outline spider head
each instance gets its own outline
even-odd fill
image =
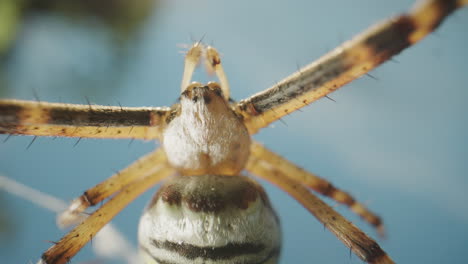
[[[196,103],[200,102],[208,105],[215,101],[226,101],[224,98],[223,92],[219,84],[215,82],[210,82],[204,86],[200,83],[194,82],[187,87],[181,94],[181,103],[185,100],[192,101],[190,102]]]

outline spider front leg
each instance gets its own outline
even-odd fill
[[[374,240],[369,237],[362,231],[309,191],[305,185],[295,180],[289,175],[277,167],[268,157],[260,156],[254,154],[250,156],[246,169],[250,172],[276,185],[288,193],[300,203],[322,223],[328,229],[334,234],[361,259],[369,263],[384,264],[394,263],[391,259],[380,247]]]
[[[255,134],[262,128],[287,115],[330,94],[346,84],[357,79],[404,50],[422,39],[435,30],[452,12],[468,4],[468,0],[426,0],[420,2],[409,12],[382,22],[369,28],[365,31],[326,54],[317,60],[297,71],[271,87],[235,104],[236,112],[244,117],[244,122],[250,133]]]
[[[137,179],[126,186],[122,189],[117,194],[80,224],[62,238],[58,243],[51,247],[43,254],[41,259],[37,264],[63,264],[69,262],[72,257],[89,241],[94,237],[99,230],[103,227],[125,207],[142,193],[156,184],[175,171],[166,163],[163,163],[156,166],[146,173],[144,177]]]
[[[79,197],[73,200],[69,206],[58,218],[58,222],[59,226],[65,227],[76,224],[77,220],[81,219],[81,215],[88,207],[93,206],[114,194],[122,190],[126,186],[136,180],[140,179],[155,169],[158,170],[160,165],[166,163],[167,159],[162,149],[161,148],[150,153],[139,159],[129,166],[121,171],[93,187],[87,190]]]
[[[171,113],[171,109],[167,107],[130,107],[68,104],[18,100],[2,99],[0,102],[0,134],[71,137],[90,138],[121,138],[146,139],[158,139],[165,121]]]

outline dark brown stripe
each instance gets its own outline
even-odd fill
[[[183,202],[188,208],[195,212],[214,213],[218,213],[230,207],[232,207],[244,210],[248,208],[250,204],[260,198],[265,206],[271,207],[266,194],[262,187],[251,180],[243,176],[198,175],[200,176],[178,176],[168,180],[168,182],[159,189],[149,204],[148,208],[150,208],[160,199],[164,202],[172,206],[181,206]],[[188,183],[195,177],[202,179],[197,181],[198,183],[195,188],[184,188],[187,186],[193,186]]]
[[[458,6],[456,0],[438,0],[430,2],[431,7],[439,12],[431,16],[427,24],[423,25],[423,28],[418,28],[418,24],[420,17],[413,15],[415,14],[402,15],[392,20],[394,22],[385,24],[385,27],[379,29],[379,34],[371,35],[365,42],[365,44],[372,48],[375,52],[377,56],[379,64],[390,57],[399,53],[404,49],[412,45],[412,44],[409,38],[412,33],[422,30],[427,30],[429,33],[436,29],[449,14],[456,10]]]
[[[266,111],[271,109],[275,106],[283,104],[308,92],[315,88],[323,86],[326,83],[337,78],[345,72],[349,70],[352,65],[346,62],[346,54],[341,54],[326,60],[323,64],[315,66],[315,69],[311,70],[307,80],[295,80],[291,82],[276,85],[275,87],[267,92],[258,95],[249,100],[242,100],[239,104],[240,109],[246,109],[250,108],[256,111],[249,111],[249,114],[258,115]],[[299,85],[299,88],[290,90],[283,96],[276,96],[281,91],[293,85],[297,85],[297,83],[303,83],[303,85]],[[275,95],[277,100],[270,100]],[[250,106],[245,106],[250,104]]]
[[[393,23],[386,24],[384,28],[379,28],[378,34],[371,34],[365,41],[364,39],[364,44],[372,49],[376,55],[377,62],[380,63],[388,59],[388,58],[401,52],[402,50],[411,45],[409,40],[409,36],[414,32],[415,26],[411,18],[407,16],[401,16],[396,18]]]
[[[240,262],[232,262],[232,264],[264,264],[268,262],[274,258],[279,258],[281,251],[279,247],[275,248],[273,248],[265,258],[259,261],[251,262],[244,262],[246,261]],[[159,264],[181,264],[179,263],[163,260],[152,255],[150,251],[147,248],[140,246],[140,249],[144,251],[150,256]]]
[[[352,243],[355,247],[356,245],[360,247],[362,252],[365,252],[365,258],[364,260],[369,263],[376,263],[377,261],[378,260],[383,258],[387,255],[376,242],[374,242],[370,245],[366,244],[366,245],[359,244],[357,240],[356,243]]]
[[[84,113],[83,109],[69,109],[65,108],[57,109],[49,109],[50,120],[50,124],[62,125],[79,126],[77,125],[86,126],[151,126],[151,110],[141,110],[133,111],[109,109],[93,109],[91,105],[90,110]]]
[[[180,255],[186,258],[191,260],[199,258],[210,260],[223,260],[230,259],[241,256],[253,254],[253,255],[262,253],[265,249],[265,245],[261,244],[245,243],[229,243],[224,246],[218,247],[214,247],[210,246],[202,247],[184,243],[178,243],[167,241],[161,242],[163,241],[151,240],[151,244],[157,248],[167,250],[172,252],[176,252]]]
[[[51,256],[46,253],[48,252],[43,253],[41,257],[42,261],[47,264],[53,264],[57,263],[63,259],[66,252],[67,251],[63,251],[62,253],[55,255]],[[70,261],[71,257],[65,257],[67,263]]]
[[[444,19],[446,17],[453,12],[459,7],[459,1],[455,0],[440,0],[435,3],[436,8],[439,12],[436,17],[435,22],[432,26],[431,31],[432,31],[440,25]]]
[[[172,206],[172,205],[176,206],[180,206],[182,201],[181,193],[179,191],[176,187],[175,185],[171,184],[163,186],[162,186],[153,197],[149,205],[149,207],[151,207],[160,199]]]
[[[221,194],[217,193],[210,194],[208,195],[204,195],[195,193],[190,195],[184,199],[189,209],[195,212],[214,213],[218,213],[224,209],[225,209],[227,205],[230,201],[226,200]]]
[[[19,106],[15,105],[7,104],[0,104],[0,124],[3,128],[4,124],[18,124],[20,121],[19,114],[22,110],[23,108]]]
[[[185,193],[181,196],[183,200],[191,210],[195,212],[214,213],[218,213],[227,208],[232,207],[244,210],[248,208],[250,204],[260,198],[265,205],[269,206],[268,200],[264,191],[260,186],[253,183],[253,182],[242,176],[189,176],[192,177],[204,177],[206,181],[195,189]]]

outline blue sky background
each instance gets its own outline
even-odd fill
[[[384,219],[388,234],[388,239],[378,241],[385,251],[398,263],[465,263],[468,240],[468,179],[467,175],[468,135],[467,77],[468,9],[464,9],[448,19],[436,33],[371,73],[378,79],[361,78],[331,95],[337,102],[322,100],[285,118],[286,125],[278,122],[254,137],[258,140],[285,157],[308,170],[321,175],[367,204]],[[84,104],[86,95],[93,103],[132,106],[161,106],[173,104],[178,96],[183,64],[180,44],[188,44],[204,35],[205,42],[214,44],[223,55],[223,61],[231,86],[232,97],[238,100],[269,87],[297,69],[297,65],[304,65],[376,22],[406,10],[412,5],[412,1],[339,0],[317,1],[177,1],[165,1],[130,48],[127,61],[123,64],[111,56],[111,37],[94,24],[72,24],[52,16],[37,17],[28,21],[21,35],[21,41],[8,67],[8,76],[13,88],[6,96],[10,98],[34,99],[32,90],[36,90],[41,100]],[[135,142],[130,145],[128,140],[83,140],[74,148],[76,139],[62,139],[40,138],[27,150],[31,137],[14,137],[0,144],[0,173],[66,200],[70,200],[156,147],[153,142]],[[282,263],[362,263],[329,232],[293,199],[271,185],[264,184],[281,218],[284,235]],[[13,196],[3,195],[6,209],[14,223],[15,233],[0,242],[1,263],[28,263],[36,260],[49,245],[45,240],[57,240],[65,233],[55,228],[55,215]],[[137,224],[140,213],[154,191],[150,191],[141,197],[117,217],[114,222],[135,245]],[[376,233],[343,206],[336,206],[339,211],[375,238]],[[75,258],[74,263],[94,259],[88,247]],[[209,80],[201,70],[195,79],[201,81]],[[110,75],[116,68],[122,70],[118,76]]]

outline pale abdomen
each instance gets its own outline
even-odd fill
[[[144,213],[140,221],[139,232],[140,249],[147,263],[172,264],[198,263],[202,264],[276,264],[280,255],[281,235],[278,219],[262,187],[251,179],[244,176],[226,176],[204,175],[202,176],[176,176],[169,178],[156,194]]]

